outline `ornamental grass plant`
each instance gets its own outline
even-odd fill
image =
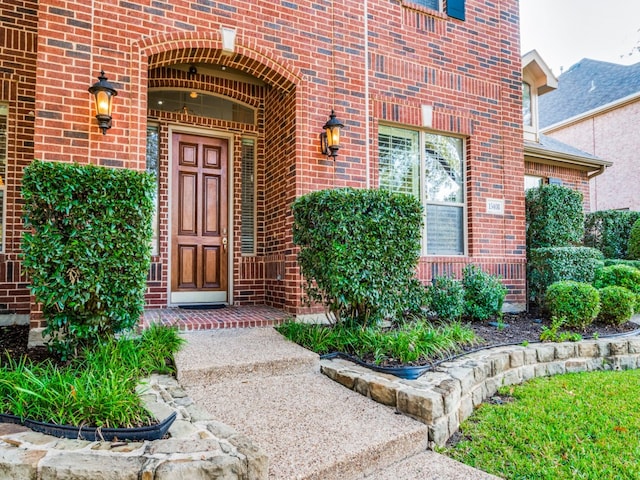
[[[118,339],[110,337],[63,366],[56,365],[50,360],[37,364],[24,358],[17,359],[9,358],[0,369],[0,403],[3,413],[16,415],[22,418],[65,425],[117,428],[132,428],[151,424],[156,421],[143,407],[135,389],[142,378],[154,372],[172,372],[171,360],[184,341],[175,328],[153,325],[139,336],[124,336]]]
[[[454,322],[436,325],[420,317],[391,328],[385,328],[373,326],[356,328],[343,324],[336,324],[331,326],[288,322],[276,328],[280,333],[290,340],[319,354],[342,352],[379,365],[392,364],[420,364],[436,358],[442,358],[458,352],[465,346],[474,345],[477,340],[472,330],[458,322]]]

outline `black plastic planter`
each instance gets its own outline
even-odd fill
[[[22,425],[23,423],[22,419],[18,416],[9,414],[0,414],[0,422],[2,423],[6,423]]]
[[[334,352],[329,354],[321,355],[322,359],[343,358],[374,371],[393,375],[399,378],[410,380],[414,380],[418,378],[426,372],[432,369],[434,365],[410,366],[384,367],[362,361],[355,357],[341,352]]]
[[[91,441],[132,441],[157,440],[163,438],[176,418],[176,412],[174,412],[160,423],[137,428],[109,428],[81,427],[55,424],[27,419],[23,422],[24,426],[34,431],[49,435],[63,438],[84,440]]]

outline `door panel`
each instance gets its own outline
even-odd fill
[[[180,212],[179,219],[179,235],[189,235],[193,236],[197,235],[197,210],[198,206],[197,183],[197,175],[192,173],[180,172],[179,177],[178,207]]]
[[[178,288],[183,289],[192,289],[197,288],[197,245],[183,245],[178,246],[180,250],[178,255],[179,261],[179,277]]]
[[[220,247],[205,247],[204,252],[205,266],[203,274],[205,288],[215,288],[220,286],[220,273],[221,269],[219,268],[220,260]]]
[[[172,224],[171,247],[172,268],[171,277],[171,303],[197,303],[224,302],[228,300],[228,268],[227,235],[228,231],[227,180],[228,139],[175,133],[172,138]]]
[[[220,176],[208,175],[203,178],[204,202],[203,229],[203,234],[209,236],[220,236],[220,213],[218,207],[217,209],[215,199],[220,198],[221,192]]]

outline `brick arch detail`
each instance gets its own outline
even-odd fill
[[[256,85],[249,85],[244,83],[211,76],[201,75],[194,79],[189,78],[188,73],[165,68],[160,68],[149,71],[149,88],[163,87],[176,88],[208,90],[233,99],[255,108],[262,107],[263,87]]]
[[[254,76],[275,88],[289,92],[302,81],[303,75],[300,69],[290,64],[286,59],[280,58],[276,61],[272,59],[273,53],[270,54],[253,39],[248,39],[239,34],[236,38],[236,45],[235,52],[231,54],[222,51],[220,32],[172,32],[142,39],[132,48],[137,49],[148,58],[149,69],[170,65],[176,63],[213,63],[237,69]]]

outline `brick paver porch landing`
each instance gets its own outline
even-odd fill
[[[194,310],[179,308],[153,309],[145,310],[141,326],[146,327],[152,323],[159,323],[165,325],[175,325],[181,330],[187,331],[232,328],[265,327],[279,325],[292,316],[281,310],[263,305],[255,306],[225,306],[224,308],[203,310]]]

